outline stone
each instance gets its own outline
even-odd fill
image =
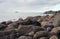
[[[9,24],[7,28],[6,29],[6,30],[11,29],[17,29],[19,25],[19,24],[14,22],[14,23]]]
[[[28,36],[21,36],[17,39],[34,39],[32,37]]]
[[[32,31],[28,33],[28,35],[33,37],[35,33],[36,32]]]
[[[38,31],[42,31],[43,29],[38,26],[28,25],[19,25],[18,30],[17,28],[18,36],[25,35],[29,35],[30,34],[31,35],[32,32],[33,34]],[[31,32],[31,33],[30,33],[30,32]]]
[[[40,32],[36,32],[34,36],[35,39],[37,39],[41,37],[48,37],[49,35],[50,34],[46,31],[38,31]]]
[[[38,38],[41,39],[49,39],[46,37],[40,37],[42,38]]]
[[[28,18],[23,21],[26,21],[26,24],[29,25],[40,26],[41,26],[41,22],[40,24],[37,20],[31,19],[33,18],[29,19]]]
[[[48,24],[42,27],[46,28],[47,31],[51,31],[54,27],[54,25],[52,24]]]
[[[51,39],[58,39],[58,37],[54,35],[49,38]]]
[[[14,22],[12,21],[6,21],[6,25],[8,25]]]
[[[56,27],[52,29],[51,32],[52,33],[54,34],[52,35],[57,35],[57,33],[60,29],[60,27]]]
[[[7,31],[0,31],[0,39],[16,39],[16,35],[17,35],[15,31],[14,30],[11,30]]]
[[[0,30],[4,30],[7,26],[8,25],[0,24]]]

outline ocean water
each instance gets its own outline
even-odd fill
[[[0,13],[0,22],[4,21],[13,20],[13,21],[18,19],[21,18],[25,19],[26,17],[31,16],[43,16],[47,14],[39,13]]]

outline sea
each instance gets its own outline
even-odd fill
[[[13,21],[19,20],[17,19],[22,18],[24,19],[30,16],[44,16],[48,14],[38,13],[0,13],[0,22],[12,20]]]

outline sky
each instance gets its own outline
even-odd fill
[[[0,0],[0,13],[9,13],[18,12],[22,13],[29,12],[43,12],[51,10],[57,11],[55,10],[60,10],[60,0]]]

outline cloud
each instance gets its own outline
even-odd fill
[[[5,13],[18,11],[21,12],[41,12],[49,10],[51,10],[53,6],[53,11],[54,9],[53,5],[54,6],[58,6],[56,5],[60,4],[60,0],[0,0],[0,13],[2,13],[7,12]],[[57,9],[58,9],[58,8],[57,7]]]

